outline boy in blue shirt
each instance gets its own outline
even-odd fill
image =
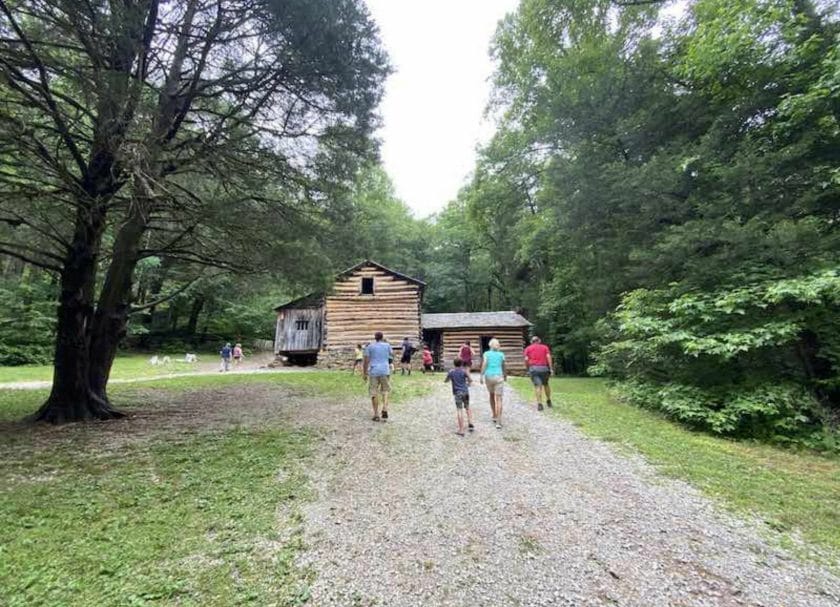
[[[454,369],[450,370],[445,378],[445,382],[451,382],[457,414],[457,423],[458,429],[456,435],[464,437],[464,422],[463,411],[466,410],[469,431],[473,433],[474,429],[472,414],[469,404],[469,386],[472,382],[469,373],[463,369],[463,362],[459,357],[454,360]]]

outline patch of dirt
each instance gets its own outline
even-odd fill
[[[289,423],[290,414],[307,404],[311,399],[305,392],[286,386],[259,383],[255,384],[186,391],[173,391],[140,387],[120,394],[115,405],[128,413],[126,419],[55,426],[17,422],[0,423],[0,453],[18,448],[26,450],[29,455],[61,446],[73,445],[74,449],[104,453],[115,452],[126,446],[199,433],[223,430],[237,427],[246,428],[264,427]],[[6,452],[5,459],[15,456]],[[131,403],[123,408],[123,403]]]

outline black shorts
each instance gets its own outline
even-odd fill
[[[469,393],[455,393],[454,398],[455,404],[457,409],[469,409]]]
[[[549,384],[550,370],[548,366],[533,366],[529,368],[529,374],[533,385],[537,387],[542,386],[546,386]]]
[[[404,353],[401,358],[401,363],[407,364],[411,362],[411,354],[409,353]]]

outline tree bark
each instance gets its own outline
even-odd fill
[[[95,208],[80,209],[77,216],[74,240],[65,260],[60,282],[61,290],[57,315],[58,319],[52,390],[48,399],[32,417],[33,421],[42,421],[56,424],[74,421],[114,419],[125,415],[111,407],[110,403],[92,390],[89,381],[91,364],[90,355],[90,335],[88,331],[93,317],[93,298],[98,253],[104,228],[104,215]]]
[[[147,223],[145,204],[141,201],[134,201],[129,216],[118,232],[115,240],[112,259],[107,272],[91,327],[89,380],[92,392],[103,400],[108,401],[106,388],[112,366],[120,343],[126,334],[133,274],[138,262],[138,253]]]
[[[199,317],[204,307],[205,301],[205,297],[202,295],[198,295],[193,301],[191,308],[187,326],[187,332],[191,337],[195,338],[197,329],[197,325]]]

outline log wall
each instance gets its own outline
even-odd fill
[[[473,360],[473,370],[479,370],[481,363],[481,337],[495,337],[501,342],[501,351],[505,354],[507,372],[512,375],[525,375],[526,371],[523,353],[527,338],[527,327],[500,327],[500,328],[456,329],[443,329],[442,350],[443,359],[441,362],[444,369],[452,369],[454,358],[458,357],[460,349],[466,340],[470,341],[476,356]]]
[[[374,266],[363,266],[352,273],[337,279],[331,294],[326,297],[323,347],[327,350],[352,350],[356,344],[372,341],[375,331],[381,331],[394,348],[397,358],[400,350],[399,345],[404,337],[409,336],[415,346],[419,346],[421,334],[420,323],[421,290],[419,285],[390,274]],[[361,294],[362,278],[374,278],[374,295]]]

